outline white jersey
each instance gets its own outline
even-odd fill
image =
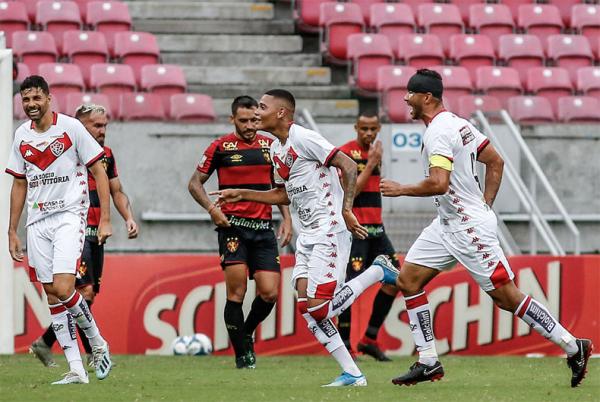
[[[104,152],[102,148],[92,136],[78,120],[62,114],[53,113],[53,123],[45,133],[36,132],[31,121],[24,123],[16,130],[6,172],[18,178],[27,179],[27,205],[28,211],[27,226],[57,212],[69,211],[81,216],[86,217],[89,204],[87,168],[103,156]]]
[[[301,223],[301,234],[309,236],[336,233],[346,230],[346,226],[341,213],[342,209],[344,193],[339,180],[337,169],[328,165],[338,150],[320,134],[295,124],[290,127],[288,140],[283,145],[277,138],[272,144],[270,150],[274,166],[276,184],[284,184],[292,207],[295,211]]]
[[[483,150],[490,141],[485,136],[466,120],[444,110],[434,117],[428,126],[423,136],[423,147],[422,152],[425,171],[425,175],[428,176],[432,156],[439,156],[447,158],[452,169],[448,192],[435,198],[442,230],[446,232],[456,232],[473,226],[489,218],[493,213],[484,200],[476,170],[476,162],[479,152]]]

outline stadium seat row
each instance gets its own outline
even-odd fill
[[[108,111],[111,118],[127,121],[141,120],[154,121],[170,120],[201,123],[214,122],[216,117],[211,96],[201,94],[183,93],[173,95],[149,93],[122,93],[112,97],[110,93],[84,93],[78,92],[64,93],[52,90],[52,110],[72,115],[78,106],[85,103],[92,103],[104,106]],[[14,117],[19,120],[27,119],[22,109],[20,93],[14,95]],[[168,110],[164,107],[166,99],[169,106]]]
[[[507,109],[513,120],[522,124],[558,122],[569,123],[600,123],[600,99],[586,96],[572,96],[560,97],[556,108],[553,108],[548,99],[540,96],[513,96],[508,99]],[[498,98],[488,95],[464,95],[457,98],[456,105],[448,107],[448,102],[445,102],[447,109],[463,117],[468,118],[477,110],[488,112],[498,111],[504,108]],[[391,91],[383,96],[380,106],[380,114],[386,117],[390,122],[399,123],[411,122],[409,108],[403,100],[404,92]]]
[[[48,32],[53,35],[59,50],[62,46],[63,32],[71,30],[80,30],[86,28],[105,33],[109,49],[113,49],[113,37],[116,32],[129,31],[133,25],[127,4],[120,1],[58,1],[42,0],[40,1],[0,1],[0,30],[4,31],[7,39],[7,46],[12,47],[12,33],[18,31],[32,30],[36,28]]]
[[[27,65],[32,74],[38,73],[38,66],[43,63],[50,63],[58,61],[61,54],[65,60],[78,64],[81,68],[86,85],[90,83],[91,65],[98,63],[107,63],[110,58],[110,52],[103,33],[94,31],[70,31],[64,32],[64,44],[62,54],[58,51],[53,36],[46,32],[20,31],[13,33],[13,50],[18,61]],[[115,33],[114,50],[115,60],[131,66],[137,83],[141,85],[141,71],[143,66],[149,64],[157,64],[160,60],[160,51],[155,36],[149,33],[128,31]]]

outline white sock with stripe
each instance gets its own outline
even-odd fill
[[[433,365],[438,359],[438,357],[436,349],[430,310],[426,294],[424,291],[416,295],[404,297],[407,310],[410,322],[410,326],[413,337],[419,356],[419,362],[428,365]]]
[[[71,371],[73,371],[85,376],[86,372],[83,366],[82,360],[77,340],[77,337],[74,319],[62,304],[57,304],[55,305],[49,305],[51,317],[51,326],[62,349]]]
[[[99,346],[104,345],[105,341],[101,336],[98,328],[86,302],[82,296],[76,291],[66,300],[61,300],[61,302],[76,320],[77,324],[84,332],[89,341],[91,346]]]

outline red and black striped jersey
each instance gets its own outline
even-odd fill
[[[238,188],[265,191],[273,188],[273,181],[272,164],[269,151],[272,139],[263,135],[258,134],[250,144],[237,137],[233,132],[215,140],[206,150],[202,159],[198,165],[197,170],[202,173],[210,175],[216,170],[218,175],[218,181],[219,189]],[[221,208],[225,215],[230,215],[242,218],[252,219],[271,220],[272,216],[272,205],[254,202],[242,201],[237,203],[225,204]]]
[[[88,212],[87,223],[88,228],[90,227],[94,228],[99,225],[100,217],[100,204],[96,186],[96,182],[93,175],[88,170],[88,185],[90,204]],[[118,173],[115,159],[112,150],[108,147],[104,145],[104,156],[100,160],[107,174],[109,180],[118,177]]]
[[[382,199],[379,186],[380,184],[380,166],[376,166],[373,171],[361,193],[355,197],[353,205],[353,212],[361,225],[366,226],[369,232],[369,236],[375,235],[383,233],[382,208]],[[368,159],[368,149],[363,149],[355,139],[341,146],[339,149],[347,155],[357,163],[358,175],[364,170]]]

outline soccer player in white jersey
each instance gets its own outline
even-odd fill
[[[540,334],[562,348],[567,355],[567,363],[572,371],[571,386],[576,387],[585,377],[587,362],[594,347],[589,339],[577,339],[566,330],[540,302],[521,292],[513,282],[514,275],[500,246],[497,235],[497,218],[491,209],[502,179],[503,161],[485,136],[467,121],[445,110],[442,102],[443,86],[441,76],[435,71],[421,69],[409,80],[405,100],[411,108],[411,118],[424,121],[427,128],[423,136],[422,152],[426,178],[419,183],[406,185],[383,179],[380,184],[382,195],[392,197],[405,196],[424,197],[433,195],[439,214],[420,235],[408,252],[396,283],[404,296],[419,359],[406,373],[392,380],[396,385],[409,385],[424,381],[442,379],[444,372],[436,351],[431,315],[424,287],[438,274],[460,262],[499,308],[512,312]],[[475,165],[477,161],[486,165],[484,192],[481,191]]]
[[[341,366],[343,373],[327,386],[366,386],[367,380],[355,363],[343,342],[335,325],[331,319],[347,309],[366,288],[379,281],[389,284],[394,284],[398,273],[387,256],[378,256],[371,267],[355,279],[344,284],[345,273],[351,245],[351,233],[363,240],[367,235],[366,229],[360,225],[352,210],[355,192],[357,172],[356,163],[318,133],[293,123],[295,100],[292,94],[282,89],[275,89],[267,92],[260,100],[257,114],[260,120],[258,129],[269,132],[276,137],[270,148],[271,159],[275,168],[275,181],[278,187],[268,191],[259,191],[243,189],[228,189],[210,193],[219,196],[216,205],[228,202],[253,201],[271,204],[290,204],[300,222],[301,229],[297,241],[296,262],[292,277],[293,284],[298,293],[298,308],[305,319],[311,332]],[[341,184],[338,169],[341,173]]]
[[[27,255],[31,280],[41,282],[47,295],[53,328],[71,369],[61,380],[52,384],[88,383],[89,379],[82,363],[75,330],[76,323],[84,331],[92,347],[96,376],[100,379],[106,378],[112,366],[107,342],[103,339],[83,297],[74,289],[75,278],[84,243],[87,212],[89,204],[87,168],[92,173],[97,183],[97,190],[100,201],[100,220],[97,239],[101,245],[111,234],[108,178],[100,160],[104,155],[103,149],[78,120],[65,115],[52,112],[50,107],[51,97],[47,82],[41,76],[30,76],[25,79],[20,87],[23,108],[30,121],[25,122],[16,130],[6,172],[14,176],[10,197],[9,248],[12,259],[21,263],[24,258],[17,228],[25,202],[27,200]]]

